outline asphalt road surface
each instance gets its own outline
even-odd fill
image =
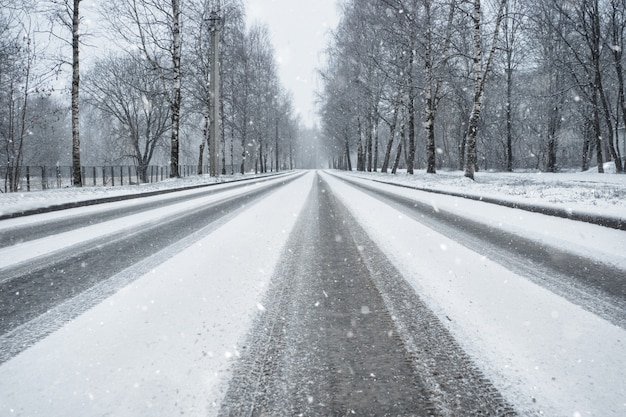
[[[472,364],[445,329],[424,305],[331,193],[326,184],[318,179],[310,195],[304,212],[297,224],[267,296],[268,311],[259,319],[250,335],[241,364],[235,373],[221,411],[224,416],[324,415],[331,416],[363,415],[382,416],[481,415],[490,416],[515,414],[491,385]]]

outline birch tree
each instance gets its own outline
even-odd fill
[[[491,43],[486,62],[483,62],[484,48],[482,38],[483,16],[481,4],[481,0],[473,0],[472,24],[473,30],[473,70],[474,98],[471,112],[468,124],[467,143],[467,154],[465,170],[465,176],[473,180],[476,168],[477,160],[476,138],[477,134],[479,121],[485,95],[485,88],[487,80],[492,68],[494,57],[496,52],[500,26],[504,16],[505,6],[507,0],[499,0],[494,26],[491,39]]]
[[[615,120],[619,120],[620,111],[622,118],[622,123],[626,122],[626,85],[624,81],[623,56],[623,51],[625,46],[626,28],[626,2],[623,0],[610,0],[610,7],[608,12],[610,36],[608,40],[612,54],[613,62],[617,84],[617,91],[618,113]],[[617,160],[621,161],[622,156],[619,147],[619,142],[616,142],[616,148]],[[626,155],[626,139],[623,139],[625,145],[624,151]],[[626,167],[622,166],[622,170],[626,172]]]
[[[53,23],[57,23],[61,25],[63,29],[71,34],[71,41],[67,41],[65,37],[57,35],[58,39],[71,45],[72,52],[71,65],[72,69],[71,88],[71,109],[72,131],[72,181],[74,186],[82,187],[81,158],[80,125],[79,120],[80,107],[79,103],[80,81],[80,48],[81,40],[80,25],[81,21],[80,6],[82,0],[49,0],[51,4],[49,10]]]
[[[424,124],[426,131],[427,173],[436,173],[436,167],[435,121],[441,97],[441,92],[450,46],[456,8],[454,1],[449,3],[445,22],[442,18],[442,14],[440,9],[444,9],[443,5],[438,5],[430,0],[424,0],[425,33],[423,39],[425,79],[426,88],[425,95],[425,119]],[[436,33],[435,28],[443,28],[442,33]]]

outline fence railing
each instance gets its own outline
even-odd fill
[[[81,170],[83,186],[119,186],[158,182],[168,178],[170,174],[170,167],[151,165],[147,167],[145,181],[142,181],[140,173],[136,166],[125,165],[121,166],[83,166]],[[71,166],[25,166],[20,169],[19,182],[19,191],[31,191],[70,187],[73,185]],[[179,175],[185,177],[198,175],[198,165],[179,165]],[[0,166],[0,189],[4,192],[8,191],[9,186],[6,166]],[[203,174],[209,173],[209,165],[202,167]]]

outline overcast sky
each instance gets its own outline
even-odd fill
[[[248,22],[262,22],[268,25],[279,65],[280,77],[284,86],[293,93],[295,106],[308,126],[312,125],[316,118],[314,105],[315,97],[314,92],[318,83],[314,71],[321,66],[322,51],[328,43],[330,30],[335,28],[339,18],[336,4],[336,0],[246,0],[246,9]]]

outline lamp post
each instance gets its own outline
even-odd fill
[[[219,49],[220,39],[219,33],[221,29],[222,20],[218,12],[212,11],[208,19],[209,23],[211,42],[211,78],[210,76],[211,91],[210,95],[212,108],[212,112],[209,141],[209,155],[210,175],[214,177],[219,176],[219,155],[218,148],[221,141],[221,123],[220,110],[221,106],[220,77]]]

